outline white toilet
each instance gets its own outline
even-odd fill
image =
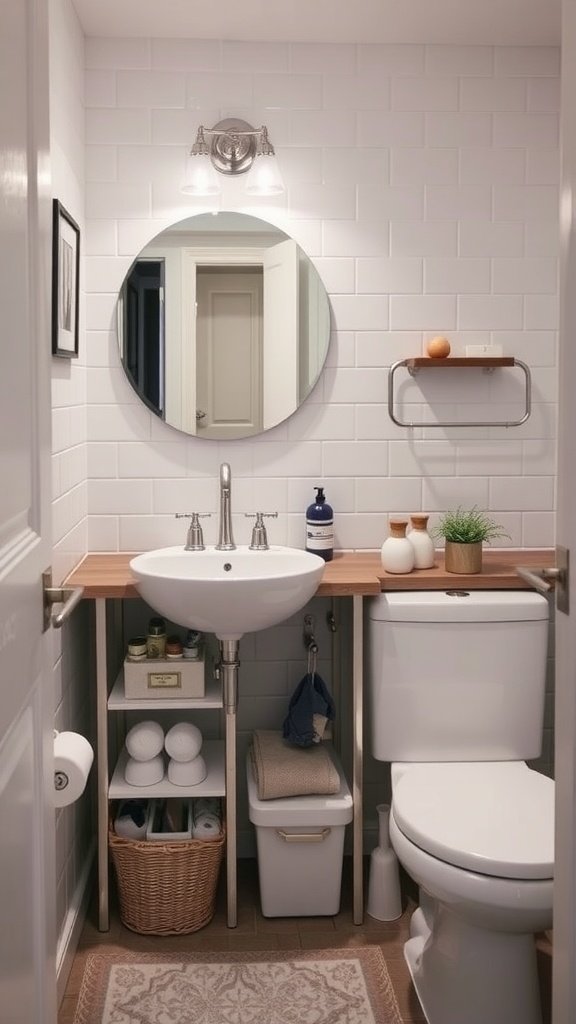
[[[420,905],[412,917],[405,955],[428,1024],[542,1024],[534,933],[552,926],[554,782],[529,768],[523,760],[537,757],[541,751],[549,609],[545,599],[532,591],[447,591],[385,593],[370,601],[367,643],[373,756],[392,763],[391,842],[402,865],[420,887]]]

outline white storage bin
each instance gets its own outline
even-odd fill
[[[205,697],[205,663],[203,658],[198,660],[188,659],[169,660],[165,659],[145,659],[141,661],[132,661],[127,657],[124,662],[124,686],[126,699],[155,699],[166,701],[173,699],[195,699]]]
[[[331,916],[339,913],[345,827],[353,818],[353,802],[345,777],[335,755],[330,751],[341,778],[340,792],[336,794],[292,797],[263,801],[258,798],[250,757],[247,763],[247,775],[250,819],[256,828],[259,879],[262,914],[267,917],[300,916]]]

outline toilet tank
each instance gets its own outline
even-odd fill
[[[549,611],[547,599],[532,591],[448,591],[385,593],[369,601],[366,635],[367,679],[371,713],[372,753],[376,759],[390,761],[451,761],[522,760],[537,757],[541,752]]]

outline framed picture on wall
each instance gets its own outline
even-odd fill
[[[79,278],[80,256],[80,228],[58,200],[53,199],[52,277],[52,355],[68,358],[78,357],[79,349]]]

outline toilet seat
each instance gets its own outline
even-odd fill
[[[551,879],[553,875],[554,849],[554,784],[552,780],[532,770],[523,762],[495,762],[467,763],[411,764],[397,779],[393,793],[393,816],[400,830],[407,838],[425,851],[449,864],[489,876],[518,879]]]

